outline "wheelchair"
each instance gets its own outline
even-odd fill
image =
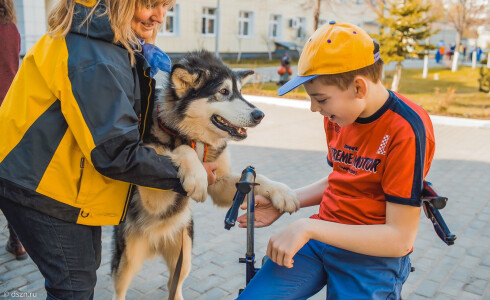
[[[235,194],[232,206],[227,213],[224,221],[225,229],[229,230],[235,226],[239,208],[247,195],[247,249],[244,258],[239,258],[239,263],[246,263],[246,286],[259,269],[255,267],[254,238],[254,227],[255,214],[254,216],[255,205],[254,186],[258,185],[255,181],[256,174],[254,166],[248,166],[242,172],[240,180],[236,184],[237,190]],[[456,235],[452,234],[445,222],[439,210],[444,208],[448,202],[448,198],[438,194],[430,182],[424,181],[421,199],[424,212],[426,216],[431,222],[438,237],[449,246],[453,245],[457,237]],[[265,255],[262,260],[262,266],[268,258]],[[411,273],[416,269],[412,266]],[[241,288],[239,294],[244,290]]]

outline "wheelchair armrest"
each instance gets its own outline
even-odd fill
[[[424,181],[423,184],[422,196],[421,197],[422,202],[427,202],[433,207],[437,209],[442,209],[446,206],[448,199],[448,198],[443,196],[439,196],[430,182]]]

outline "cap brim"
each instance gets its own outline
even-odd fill
[[[278,89],[278,95],[281,96],[289,92],[297,87],[302,84],[315,78],[319,76],[320,75],[311,75],[307,76],[297,76],[292,79]]]

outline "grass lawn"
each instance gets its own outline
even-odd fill
[[[490,95],[486,93],[480,92],[478,90],[479,67],[475,69],[471,69],[471,67],[461,66],[458,71],[454,73],[449,69],[443,68],[431,69],[426,79],[422,79],[422,70],[418,69],[404,69],[402,75],[399,92],[412,100],[418,103],[427,111],[431,114],[483,119],[490,119]],[[243,93],[268,96],[277,96],[277,91],[278,86],[272,82],[266,83],[250,83],[243,87]],[[310,99],[302,86],[287,95],[288,98],[306,100]],[[384,81],[387,88],[391,88],[391,83],[393,76],[393,72],[386,72]],[[438,80],[434,79],[438,76]]]

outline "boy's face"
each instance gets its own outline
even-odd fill
[[[345,92],[338,87],[333,85],[327,85],[322,82],[321,78],[316,78],[303,84],[311,99],[311,106],[310,108],[312,112],[318,112],[322,115],[341,126],[346,126],[352,124],[361,115],[365,108],[365,103],[364,99],[355,97],[357,96],[355,84],[350,85]]]

